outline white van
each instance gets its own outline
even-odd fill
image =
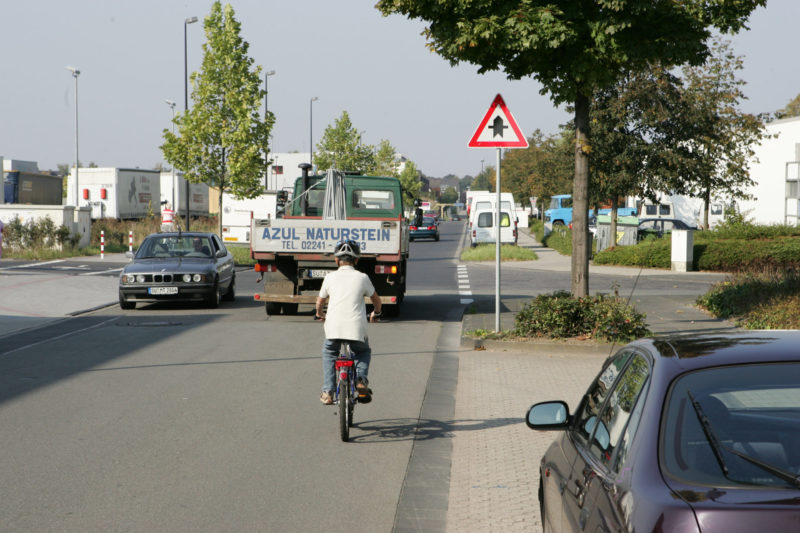
[[[469,215],[468,226],[471,229],[474,223],[476,212],[488,209],[495,209],[497,197],[497,193],[487,193],[476,194],[472,200],[472,208]],[[513,214],[512,221],[516,221],[516,211],[512,193],[508,192],[501,192],[501,210],[507,211]]]
[[[493,208],[489,208],[476,211],[473,211],[474,217],[474,224],[470,231],[471,246],[475,247],[479,244],[496,242],[494,221],[495,211]],[[500,213],[500,240],[501,244],[517,244],[517,225],[511,211],[503,208]]]

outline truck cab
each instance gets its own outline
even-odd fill
[[[554,226],[560,225],[567,226],[572,222],[572,211],[573,203],[571,194],[563,194],[561,195],[554,195],[551,199],[549,208],[545,210],[544,219],[544,223],[549,223]]]
[[[255,269],[263,275],[264,293],[254,295],[254,299],[265,303],[267,314],[294,314],[299,304],[314,304],[325,276],[336,269],[333,252],[337,243],[344,240],[354,240],[360,244],[362,254],[356,268],[368,275],[381,299],[386,315],[396,314],[404,298],[409,244],[408,223],[405,218],[401,185],[397,178],[344,173],[338,203],[341,211],[336,217],[324,216],[329,175],[307,175],[308,167],[302,166],[305,175],[296,180],[292,200],[286,207],[284,217],[273,219],[253,219],[251,234],[251,257],[257,261]]]

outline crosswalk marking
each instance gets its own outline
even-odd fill
[[[465,298],[465,296],[471,296],[472,294],[470,287],[468,276],[468,270],[466,265],[461,264],[457,266],[458,288],[459,286],[460,304],[467,305],[475,301],[471,298]]]

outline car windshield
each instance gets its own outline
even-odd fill
[[[800,478],[800,448],[795,444],[800,438],[800,363],[776,363],[720,367],[693,372],[678,379],[670,391],[661,432],[661,459],[665,472],[682,481],[713,486],[748,485],[798,488],[796,479]]]
[[[424,217],[423,220],[422,225],[425,226],[431,226],[435,225],[435,221],[433,218],[429,217]]]
[[[160,235],[147,238],[140,247],[136,255],[136,259],[156,258],[193,257],[198,258],[212,258],[211,250],[212,246],[209,238],[204,236],[189,236],[185,235],[177,236]]]

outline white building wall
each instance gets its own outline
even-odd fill
[[[800,116],[786,119],[776,120],[766,125],[767,132],[778,137],[766,139],[755,148],[755,157],[758,161],[751,164],[749,173],[756,185],[748,191],[756,197],[752,200],[739,201],[740,209],[747,219],[751,219],[760,224],[784,224],[786,213],[790,215],[789,223],[795,223],[798,206],[798,201],[787,201],[785,194],[786,162],[798,161],[800,141]],[[793,165],[793,170],[796,174],[797,165]]]
[[[309,163],[309,153],[305,152],[295,152],[291,153],[270,153],[269,157],[273,162],[268,168],[267,190],[284,190],[293,191],[295,179],[301,176],[301,170],[298,166],[302,163]],[[282,167],[282,173],[278,175],[276,167]]]
[[[34,205],[6,204],[0,207],[0,219],[6,225],[17,217],[24,224],[31,222],[37,222],[47,217],[51,219],[57,227],[64,225],[70,229],[71,233],[80,236],[78,247],[84,247],[90,245],[91,229],[90,207],[82,207],[76,211],[74,206],[52,206]]]

